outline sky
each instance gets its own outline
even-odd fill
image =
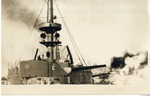
[[[67,25],[79,48],[82,55],[88,64],[88,65],[93,64],[105,64],[109,67],[111,60],[111,58],[115,56],[122,56],[127,51],[131,53],[135,53],[148,50],[148,9],[147,0],[55,0]],[[37,47],[43,52],[46,50],[45,46],[39,45],[40,37],[40,33],[36,29],[37,27],[33,29],[33,24],[38,16],[41,9],[44,3],[43,11],[40,16],[38,24],[46,20],[46,5],[44,0],[10,0],[2,0],[2,75],[7,75],[8,63],[13,64],[18,61],[29,60],[33,59]],[[67,33],[64,25],[56,7],[54,3],[54,14],[57,15],[57,20],[62,26],[62,30],[59,32],[61,36],[62,46],[69,45],[73,55],[76,65],[79,61],[71,43],[69,37]]]

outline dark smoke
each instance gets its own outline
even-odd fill
[[[111,68],[123,68],[125,66],[124,59],[123,57],[113,57],[111,64]]]
[[[125,52],[123,56],[124,60],[126,57],[131,57],[136,56],[134,54],[127,52]]]
[[[22,4],[21,0],[2,0],[2,12],[6,12],[6,14],[10,20],[16,21],[17,23],[17,21],[21,22],[25,24],[29,27],[32,27],[37,28],[40,22],[40,21],[39,19],[35,25],[35,23],[37,18],[37,14],[33,11],[28,9],[27,7]]]
[[[141,53],[140,52],[136,54],[128,53],[130,52],[125,52],[123,56],[119,57],[113,57],[112,60],[111,64],[111,68],[121,68],[121,69],[125,67],[126,63],[125,65],[125,58],[128,57],[133,58],[131,57],[137,56]],[[148,52],[144,52],[146,53],[146,57],[144,61],[139,64],[143,65],[147,65],[148,63]]]
[[[126,63],[125,65],[125,58],[128,57],[133,57],[134,55],[128,52],[125,52],[123,56],[119,57],[113,57],[112,60],[111,64],[111,68],[121,68],[125,67]]]
[[[144,61],[139,64],[143,65],[147,65],[148,63],[148,52],[146,52],[146,57]]]

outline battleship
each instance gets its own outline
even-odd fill
[[[147,14],[143,9],[146,8],[143,4],[147,4],[142,1],[133,2],[134,0],[130,2],[123,0],[119,2],[112,0],[111,3],[107,1],[100,0],[96,0],[92,2],[92,6],[90,0],[86,1],[89,3],[83,3],[87,0],[78,2],[76,0],[72,1],[59,0],[56,3],[56,0],[33,0],[33,5],[30,1],[11,0],[11,2],[8,0],[3,0],[3,24],[5,24],[3,35],[4,36],[2,44],[3,59],[2,66],[4,68],[2,72],[1,85],[26,85],[41,84],[45,85],[54,84],[84,84],[117,85],[121,84],[122,85],[139,84],[143,85],[143,83],[150,84],[146,82],[148,75],[149,77],[148,61],[147,42],[146,44],[147,36],[147,28],[145,24],[147,24]],[[42,8],[42,4],[48,6],[43,7]],[[65,36],[65,31],[67,31],[67,36]],[[29,4],[29,8],[25,6]],[[78,40],[78,44],[74,43]],[[139,8],[143,8],[140,11]],[[9,28],[6,26],[12,26]],[[71,27],[71,30],[67,29]],[[60,11],[59,6],[62,10]],[[45,11],[42,12],[43,8]],[[81,51],[84,55],[82,56]],[[34,9],[37,7],[39,9]],[[73,46],[70,45],[71,42]],[[79,44],[81,46],[76,46]],[[57,5],[58,2],[59,8]],[[136,16],[136,18],[132,17]],[[63,13],[64,15],[60,14]],[[83,49],[88,48],[85,50]]]
[[[99,76],[99,77],[106,78],[109,76],[109,73],[93,74],[91,70],[93,69],[100,68],[106,68],[106,64],[96,65],[91,66],[83,65],[82,63],[77,66],[75,66],[72,54],[70,49],[68,45],[65,47],[67,51],[66,60],[62,61],[60,57],[59,47],[61,46],[60,36],[59,31],[61,31],[62,27],[61,24],[54,22],[54,19],[58,19],[57,18],[54,14],[53,4],[53,0],[47,0],[47,21],[39,25],[38,30],[40,31],[40,35],[41,41],[38,42],[47,48],[46,57],[45,59],[43,55],[42,56],[38,55],[39,49],[36,50],[33,60],[29,60],[23,61],[25,60],[20,61],[18,65],[16,67],[8,69],[8,80],[9,84],[14,84],[19,85],[23,84],[27,85],[34,84],[94,84],[92,77],[93,78]]]

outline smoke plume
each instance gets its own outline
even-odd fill
[[[111,64],[113,71],[112,69],[112,73],[110,77],[109,78],[110,82],[113,84],[121,84],[125,85],[132,84],[142,84],[143,80],[146,81],[144,78],[147,78],[144,72],[146,72],[143,70],[146,70],[146,67],[144,67],[148,65],[148,52],[140,52],[136,54],[132,54],[126,53],[122,56],[124,57],[119,57],[119,59],[117,58],[117,60],[116,59],[116,58],[113,58],[113,60]],[[117,64],[115,65],[119,64],[118,67],[114,67],[114,64]],[[123,61],[118,63],[117,61]],[[119,67],[121,66],[123,65],[124,67]]]
[[[8,18],[16,22],[17,21],[24,23],[26,26],[31,27],[37,28],[39,23],[40,23],[40,20],[37,20],[36,22],[37,17],[38,17],[35,13],[35,12],[31,10],[26,6],[21,3],[21,0],[2,0],[2,11],[5,12],[7,13],[5,14],[9,17]]]
[[[111,64],[111,68],[121,68],[121,69],[125,67],[130,61],[131,64],[130,60],[132,59],[136,59],[131,61],[135,61],[140,57],[142,57],[140,59],[142,60],[139,61],[141,65],[149,63],[148,62],[148,52],[142,52],[144,53],[140,52],[136,54],[134,54],[127,52],[125,52],[123,56],[119,57],[113,57],[112,60]],[[133,62],[135,63],[137,62]]]
[[[94,78],[95,83],[104,84],[122,85],[128,85],[137,84],[135,85],[143,84],[143,82],[146,82],[147,84],[149,77],[148,72],[149,68],[148,63],[148,52],[141,52],[134,54],[128,53],[130,52],[125,52],[123,56],[117,57],[113,57],[112,60],[110,68],[110,75],[105,78],[104,79],[100,77],[98,78]],[[96,71],[94,69],[94,73],[95,72],[97,72],[98,70]],[[99,70],[99,74],[101,71]],[[108,74],[108,71],[107,72]]]

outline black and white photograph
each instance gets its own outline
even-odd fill
[[[109,88],[117,86],[133,86],[144,86],[140,88],[134,87],[135,89],[128,93],[140,92],[148,94],[150,86],[150,67],[148,63],[149,36],[148,23],[149,19],[148,0],[2,0],[1,5],[1,44],[1,78],[2,94],[15,94],[15,91],[11,91],[12,86],[17,86],[17,90],[24,87],[32,89],[31,86],[35,86],[44,88],[48,91],[47,87],[54,88],[56,93],[55,87],[63,86],[68,88],[73,85],[76,91],[79,86],[80,90],[84,86],[83,90],[95,87],[95,93],[100,93],[103,91],[97,91],[96,87],[102,87],[104,86]],[[106,89],[105,93],[114,92]],[[29,92],[28,91],[23,91],[22,95]],[[21,90],[20,92],[16,92],[16,94],[21,94]],[[84,93],[90,94],[90,91]],[[114,93],[118,93],[116,89]],[[50,94],[49,92],[44,94]]]

